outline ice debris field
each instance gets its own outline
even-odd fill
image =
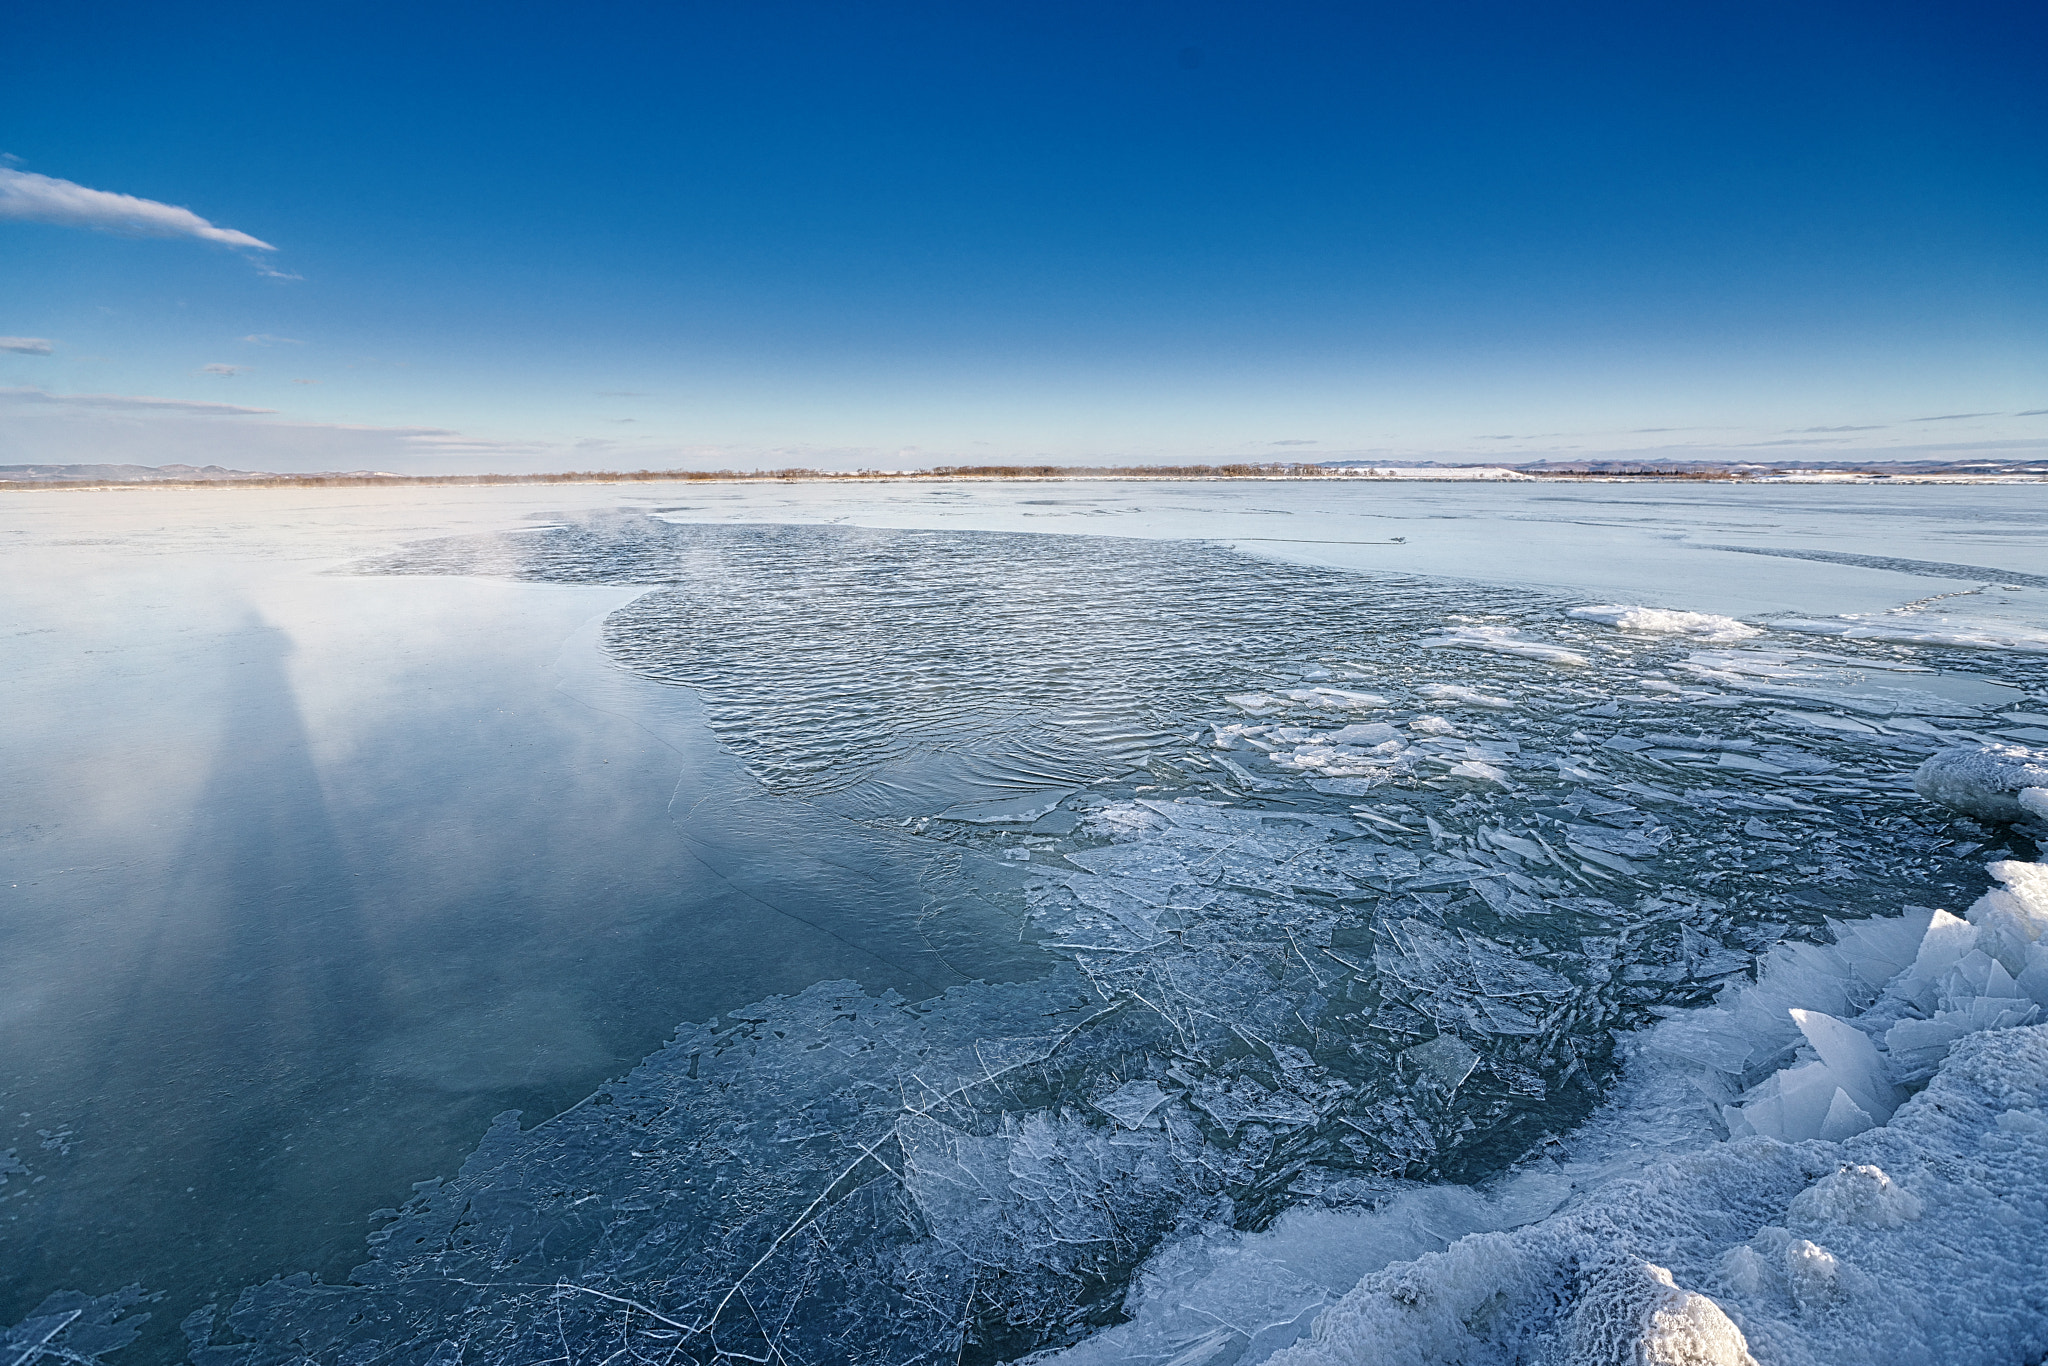
[[[455,1176],[378,1215],[371,1258],[341,1285],[288,1274],[191,1316],[184,1329],[202,1366],[297,1362],[686,1362],[1615,1363],[2024,1362],[2048,1348],[2048,868],[2034,861],[2048,829],[2048,661],[2036,644],[1905,615],[1888,622],[1769,622],[1259,561],[1206,543],[800,526],[711,526],[623,513],[561,520],[522,534],[432,541],[354,571],[646,585],[605,627],[618,666],[702,694],[715,732],[769,791],[826,809],[931,870],[933,943],[993,906],[1018,941],[1018,971],[917,1001],[833,981],[698,1024],[572,1110],[527,1128],[504,1117]],[[133,1296],[55,1297],[0,1340],[6,1363],[96,1360],[124,1342]]]

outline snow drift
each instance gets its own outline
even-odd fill
[[[1597,605],[1568,609],[1566,616],[1598,622],[1623,630],[1647,634],[1696,636],[1715,641],[1734,641],[1761,635],[1760,629],[1725,615],[1625,605]]]
[[[1268,1360],[1289,1366],[1596,1363],[1704,1366],[2022,1362],[2048,1349],[2048,1258],[2038,1234],[2048,1219],[2048,1024],[2048,865],[2004,860],[1989,869],[2002,884],[1958,916],[1927,909],[1831,926],[1833,944],[1785,944],[1766,956],[1756,982],[1726,989],[1715,1006],[1679,1013],[1631,1039],[1627,1078],[1602,1113],[1569,1138],[1570,1160],[1539,1160],[1489,1192],[1437,1185],[1400,1195],[1370,1214],[1294,1214],[1264,1235],[1214,1237],[1158,1257],[1131,1297],[1134,1320],[1061,1358],[1226,1364]],[[1334,1271],[1376,1260],[1381,1262],[1331,1304]]]

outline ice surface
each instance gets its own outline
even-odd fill
[[[1782,618],[1770,623],[1776,629],[1849,639],[2039,654],[2048,653],[2048,630],[2033,629],[2004,622],[1958,619],[1930,618],[1918,615],[1899,614],[1882,616],[1853,616],[1830,620]]]
[[[1457,684],[1428,683],[1417,688],[1418,695],[1432,702],[1454,706],[1468,706],[1511,711],[1516,704],[1509,699],[1488,695],[1468,686]]]
[[[1881,1123],[1888,1121],[1905,1097],[1886,1075],[1884,1063],[1869,1037],[1823,1011],[1791,1009],[1793,1019],[1834,1080],[1867,1117]]]
[[[1041,1360],[1061,1366],[1125,1366],[1136,1363],[1259,1361],[1307,1334],[1315,1316],[1371,1271],[1442,1248],[1470,1232],[1519,1226],[1548,1215],[1569,1194],[1570,1183],[1552,1175],[1531,1172],[1491,1190],[1410,1184],[1379,1192],[1375,1204],[1342,1208],[1298,1205],[1256,1236],[1217,1228],[1171,1245],[1149,1264],[1129,1296],[1130,1320]]]
[[[1424,581],[1371,581],[1199,547],[809,527],[713,528],[569,518],[517,546],[441,545],[384,566],[652,587],[607,633],[613,657],[638,672],[700,689],[720,738],[772,789],[966,861],[1023,856],[1015,922],[1048,959],[1038,979],[898,1002],[839,983],[690,1029],[618,1087],[526,1132],[502,1123],[458,1179],[427,1190],[388,1226],[351,1287],[275,1282],[194,1328],[205,1361],[282,1361],[298,1350],[368,1362],[455,1351],[602,1356],[630,1346],[683,1359],[776,1353],[789,1360],[993,1359],[1074,1340],[1116,1318],[1136,1268],[1196,1238],[1376,1217],[1420,1180],[1487,1177],[1570,1127],[1611,1078],[1613,1034],[1703,1001],[1785,933],[1818,938],[1808,976],[1832,990],[1788,995],[1760,1037],[1737,1018],[1733,1092],[1805,1062],[1788,1005],[1849,1018],[1877,992],[1855,965],[1881,956],[1823,913],[1947,897],[1978,876],[1957,851],[1992,836],[1909,803],[1903,774],[1949,737],[1889,726],[1900,706],[1836,684],[1897,657],[1850,641],[1839,658],[1728,650],[1688,673],[1690,642],[1576,625],[1554,597]],[[1646,1269],[1622,1268],[1587,1325],[1704,1323],[1703,1310]],[[1274,1346],[1342,1276],[1269,1318],[1258,1295],[1235,1296],[1210,1355]],[[1829,718],[1835,693],[1884,703],[1849,731],[1760,706],[1747,683],[1801,690],[1804,716]],[[1457,635],[1600,660],[1600,668],[1561,670],[1555,653],[1422,648]],[[1948,710],[1903,715],[1977,717],[1977,704],[1927,693]]]
[[[121,1291],[94,1297],[71,1291],[56,1292],[46,1298],[24,1319],[10,1328],[0,1329],[0,1362],[7,1366],[33,1366],[61,1362],[77,1366],[100,1366],[107,1355],[133,1342],[150,1314],[132,1312],[136,1306],[150,1300],[136,1286]]]

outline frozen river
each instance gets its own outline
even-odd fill
[[[1316,1219],[1351,1221],[1562,1146],[1616,1082],[1616,1036],[1701,1006],[1780,943],[1834,937],[1825,921],[1972,902],[1994,857],[2035,858],[2025,834],[1955,819],[1906,783],[1925,755],[1954,744],[2048,742],[2048,488],[1082,482],[13,493],[3,507],[8,761],[0,774],[0,1325],[22,1320],[56,1291],[160,1293],[125,1361],[474,1361],[606,1358],[999,1361],[1050,1348],[1225,1366],[1284,1348],[1359,1275],[1510,1219],[1469,1209],[1381,1241],[1318,1234],[1288,1288],[1243,1291],[1254,1327],[1142,1313],[1133,1278],[1198,1283],[1210,1258]]]

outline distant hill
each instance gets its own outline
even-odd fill
[[[1973,476],[2048,475],[2048,460],[2035,458],[2009,461],[1958,460],[1954,461],[1823,461],[1802,459],[1779,461],[1671,460],[1614,459],[1542,460],[1510,465],[1490,462],[1484,466],[1432,461],[1390,461],[1350,460],[1321,462],[1320,468],[1336,471],[1381,469],[1420,474],[1437,471],[1447,475],[1481,468],[1506,470],[1523,475],[1575,476],[1712,477],[1738,478],[1793,473],[1854,474],[1880,477],[1928,475]]]
[[[23,482],[110,482],[131,483],[235,480],[275,477],[259,472],[232,470],[216,465],[198,467],[181,464],[152,467],[129,464],[51,464],[47,465],[0,465],[0,481]]]

